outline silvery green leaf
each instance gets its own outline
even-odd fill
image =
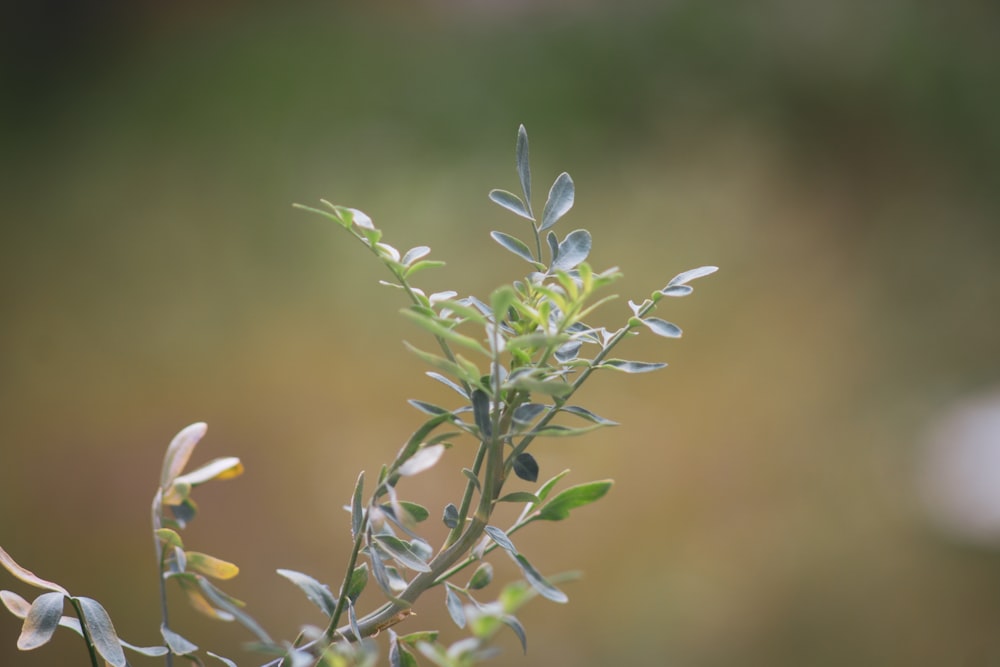
[[[546,236],[546,241],[550,251],[550,264],[554,265],[558,258],[559,250],[559,246],[558,239],[554,232],[549,232]]]
[[[399,563],[413,570],[421,572],[429,572],[430,569],[426,562],[422,559],[412,550],[408,544],[397,538],[389,535],[375,535],[374,538],[377,543]]]
[[[472,404],[475,424],[484,438],[491,438],[492,429],[489,398],[486,393],[478,389],[472,392]]]
[[[160,631],[165,643],[171,652],[177,655],[189,655],[194,653],[198,650],[198,646],[184,637],[165,626],[161,624]]]
[[[517,455],[513,465],[513,469],[518,478],[531,482],[537,481],[539,470],[538,464],[532,455],[526,452]]]
[[[496,526],[488,525],[484,529],[487,534],[495,543],[513,556],[518,554],[517,550],[505,532]]]
[[[527,210],[531,213],[531,186],[528,137],[523,123],[519,127],[516,145],[516,166],[525,201],[527,206]]]
[[[683,297],[693,292],[693,288],[688,285],[674,285],[672,286],[668,286],[659,292],[665,296],[674,297]]]
[[[494,189],[489,192],[489,196],[490,200],[504,208],[522,217],[533,221],[533,218],[529,212],[524,202],[516,195],[510,192],[499,189]]]
[[[680,338],[682,334],[682,330],[677,325],[655,317],[650,317],[641,320],[647,327],[655,333],[661,336],[671,338]]]
[[[363,639],[361,633],[358,623],[354,605],[348,600],[348,611],[349,625],[356,638],[359,642]]]
[[[644,302],[641,304],[637,304],[630,300],[628,302],[629,307],[632,311],[634,316],[638,317],[639,313],[642,308],[648,302]]]
[[[557,257],[550,269],[568,271],[574,268],[586,259],[590,252],[592,245],[592,239],[590,233],[586,230],[576,230],[567,235],[563,242],[559,244]]]
[[[377,583],[382,590],[387,596],[394,597],[395,593],[391,584],[388,573],[380,555],[377,549],[373,548],[368,548],[368,555],[372,565],[372,572]]]
[[[601,417],[590,411],[579,406],[563,406],[560,410],[564,412],[567,412],[583,418],[594,423],[606,426],[611,426],[618,425],[617,422]]]
[[[496,231],[492,231],[490,235],[497,243],[509,251],[530,263],[535,264],[536,260],[532,255],[530,249],[524,242],[517,238],[505,233]]]
[[[90,634],[94,647],[103,658],[114,667],[126,667],[127,663],[120,641],[116,633],[108,613],[98,601],[87,597],[75,597],[74,599],[79,605],[83,616],[82,620]]]
[[[408,266],[415,261],[429,254],[431,250],[429,246],[417,246],[407,251],[402,257],[401,262],[404,266]]]
[[[33,601],[24,619],[21,632],[17,642],[17,649],[24,651],[31,650],[44,645],[50,640],[62,617],[65,596],[59,592],[47,592],[40,595]]]
[[[516,408],[513,415],[513,422],[524,425],[529,424],[545,410],[547,406],[537,403],[525,403]]]
[[[526,655],[526,634],[523,625],[519,622],[517,618],[512,615],[505,615],[501,617],[502,622],[512,629],[518,638],[522,646],[522,650]]]
[[[554,356],[559,363],[564,363],[577,357],[582,346],[582,342],[577,340],[570,341],[562,345],[555,351]]]
[[[552,584],[534,568],[528,560],[521,554],[513,555],[515,561],[520,567],[526,578],[531,585],[539,594],[548,599],[558,603],[564,603],[568,602],[568,596]]]
[[[398,470],[399,475],[410,476],[418,474],[434,466],[440,459],[446,448],[444,444],[435,444],[437,445],[426,446],[421,449],[400,466]]]
[[[451,299],[457,295],[457,292],[450,290],[444,290],[446,291],[434,292],[428,298],[429,305],[433,305]]]
[[[449,614],[453,621],[460,629],[464,629],[466,625],[466,617],[464,611],[464,607],[460,599],[456,593],[452,584],[446,582],[446,606]]]
[[[346,210],[349,211],[351,215],[351,220],[353,224],[363,229],[374,230],[375,228],[372,219],[365,213],[357,209],[349,208]]]
[[[301,589],[305,594],[308,600],[314,604],[329,617],[333,615],[336,605],[336,599],[327,586],[308,575],[296,571],[285,569],[278,569],[277,573],[290,581]]]
[[[649,372],[666,367],[667,363],[630,361],[618,359],[607,360],[600,364],[599,368],[610,368],[631,374]]]
[[[467,468],[462,468],[462,472],[469,480],[477,491],[481,493],[481,485],[479,480],[477,476],[471,469]]]
[[[436,405],[415,399],[409,399],[407,402],[414,407],[423,412],[430,415],[439,415],[450,414],[450,411]]]
[[[454,504],[448,503],[444,509],[443,514],[443,523],[450,529],[454,529],[458,524],[459,517],[457,508]]]
[[[450,379],[436,372],[428,371],[426,375],[449,387],[458,393],[464,398],[468,399],[468,395],[462,387]]]
[[[568,173],[563,172],[556,179],[551,188],[543,211],[541,224],[539,230],[545,230],[551,227],[572,208],[574,201],[574,184]]]
[[[238,667],[237,663],[229,659],[214,653],[210,651],[206,651],[207,655],[221,662],[228,667]]]
[[[394,247],[388,244],[381,242],[375,244],[375,249],[379,256],[390,259],[394,262],[398,263],[400,259],[400,252]]]
[[[356,538],[360,533],[362,528],[364,517],[364,512],[362,502],[362,496],[364,480],[364,472],[362,471],[357,479],[352,498],[351,512],[352,528],[352,536]]]
[[[703,277],[715,273],[719,268],[715,266],[705,266],[682,272],[669,281],[667,288],[685,284],[695,279]]]

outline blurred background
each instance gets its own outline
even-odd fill
[[[425,342],[424,334],[399,317],[400,295],[379,286],[380,266],[333,225],[290,208],[326,199],[364,209],[399,248],[425,243],[449,264],[417,282],[482,295],[526,269],[486,237],[492,228],[520,234],[525,226],[485,198],[493,186],[515,190],[514,139],[519,122],[530,132],[537,205],[560,170],[575,177],[577,205],[558,227],[593,231],[595,267],[621,266],[620,299],[601,312],[609,326],[627,316],[626,298],[641,299],[682,270],[710,263],[723,267],[688,299],[666,301],[658,314],[685,329],[682,341],[641,336],[621,351],[627,357],[671,363],[656,375],[597,375],[580,402],[623,425],[578,439],[541,441],[534,447],[544,478],[570,467],[567,484],[613,476],[613,493],[565,522],[519,535],[518,545],[544,573],[583,569],[567,607],[536,599],[520,615],[529,632],[526,658],[507,632],[498,665],[1000,665],[1000,41],[1000,10],[988,2],[774,0],[762,3],[505,1],[176,3],[44,0],[5,4],[0,23],[0,544],[32,571],[106,604],[122,637],[139,644],[157,643],[156,575],[147,517],[164,447],[181,427],[204,419],[211,427],[194,458],[240,455],[248,474],[198,490],[201,514],[184,536],[189,547],[238,562],[243,573],[228,586],[276,636],[288,638],[319,614],[275,569],[300,569],[336,586],[348,552],[347,500],[358,470],[378,471],[422,419],[404,400],[451,401],[399,341]],[[0,613],[0,665],[84,664],[82,642],[65,631],[37,653],[16,652],[19,620]],[[175,598],[174,626],[195,642],[247,665],[261,662],[239,648],[250,636],[238,626],[203,621]],[[438,514],[461,488],[461,447],[404,492]],[[457,639],[435,592],[401,631],[441,627]],[[36,592],[2,572],[0,585],[30,597]],[[516,575],[500,560],[499,579]]]

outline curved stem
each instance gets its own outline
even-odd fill
[[[69,597],[70,602],[73,607],[80,622],[83,637],[87,646],[91,663],[95,667],[101,667],[103,661],[99,658],[90,633],[85,620],[83,611],[78,602],[75,598]]]

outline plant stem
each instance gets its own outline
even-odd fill
[[[156,550],[160,600],[162,627],[169,629],[167,593],[166,592],[166,582],[163,574],[163,566],[165,554],[165,548],[156,533],[162,526],[161,518],[162,504],[162,489],[158,489],[153,501],[151,510],[152,518],[154,545]],[[173,653],[169,648],[165,656],[166,667],[173,667]]]
[[[93,667],[101,667],[102,664],[96,651],[93,641],[86,623],[82,609],[78,602],[74,597],[69,597],[70,602],[73,607],[80,622],[83,637],[87,646],[91,663]]]
[[[337,625],[346,605],[347,597],[347,593],[363,540],[365,532],[365,525],[368,519],[368,511],[366,511],[363,518],[361,527],[355,536],[353,547],[348,563],[347,569],[342,583],[336,606],[325,633],[327,640],[332,642],[337,632]]]

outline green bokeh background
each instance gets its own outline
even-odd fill
[[[3,23],[0,201],[0,544],[30,569],[107,605],[123,638],[155,644],[159,619],[147,513],[163,450],[175,431],[195,420],[211,425],[196,457],[239,455],[248,474],[199,491],[201,514],[185,536],[189,546],[239,563],[244,571],[228,588],[278,637],[321,619],[275,568],[298,569],[335,584],[347,556],[348,516],[342,509],[358,470],[377,471],[421,420],[405,399],[449,400],[399,344],[424,335],[397,315],[400,295],[377,285],[381,268],[338,230],[289,206],[325,198],[366,210],[398,248],[427,243],[449,266],[421,280],[429,287],[482,295],[526,269],[487,238],[489,230],[521,231],[519,220],[486,201],[490,187],[516,188],[512,147],[519,122],[530,132],[536,193],[565,169],[577,182],[577,206],[559,227],[593,231],[595,267],[621,266],[620,301],[603,309],[608,324],[626,316],[625,298],[642,298],[681,270],[708,263],[723,267],[688,299],[665,302],[659,314],[685,328],[680,342],[648,336],[629,342],[628,357],[671,362],[657,375],[595,377],[582,402],[623,425],[574,440],[537,443],[543,476],[571,467],[570,483],[613,476],[614,492],[565,523],[525,532],[517,543],[544,572],[583,569],[565,608],[539,599],[524,611],[530,651],[522,658],[513,636],[502,636],[500,665],[985,665],[1000,661],[1000,553],[946,537],[928,522],[915,483],[928,430],[954,404],[1000,384],[1000,45],[1000,12],[989,3],[879,2],[439,2],[321,3],[21,3]],[[0,665],[84,664],[83,646],[70,632],[35,653],[16,652],[17,620],[0,613]],[[202,621],[176,599],[175,626],[193,641],[250,665],[241,627]],[[406,494],[438,512],[462,487],[458,447],[434,473],[414,480]],[[437,593],[423,600],[405,630],[450,626]],[[32,591],[0,572],[0,587]]]

